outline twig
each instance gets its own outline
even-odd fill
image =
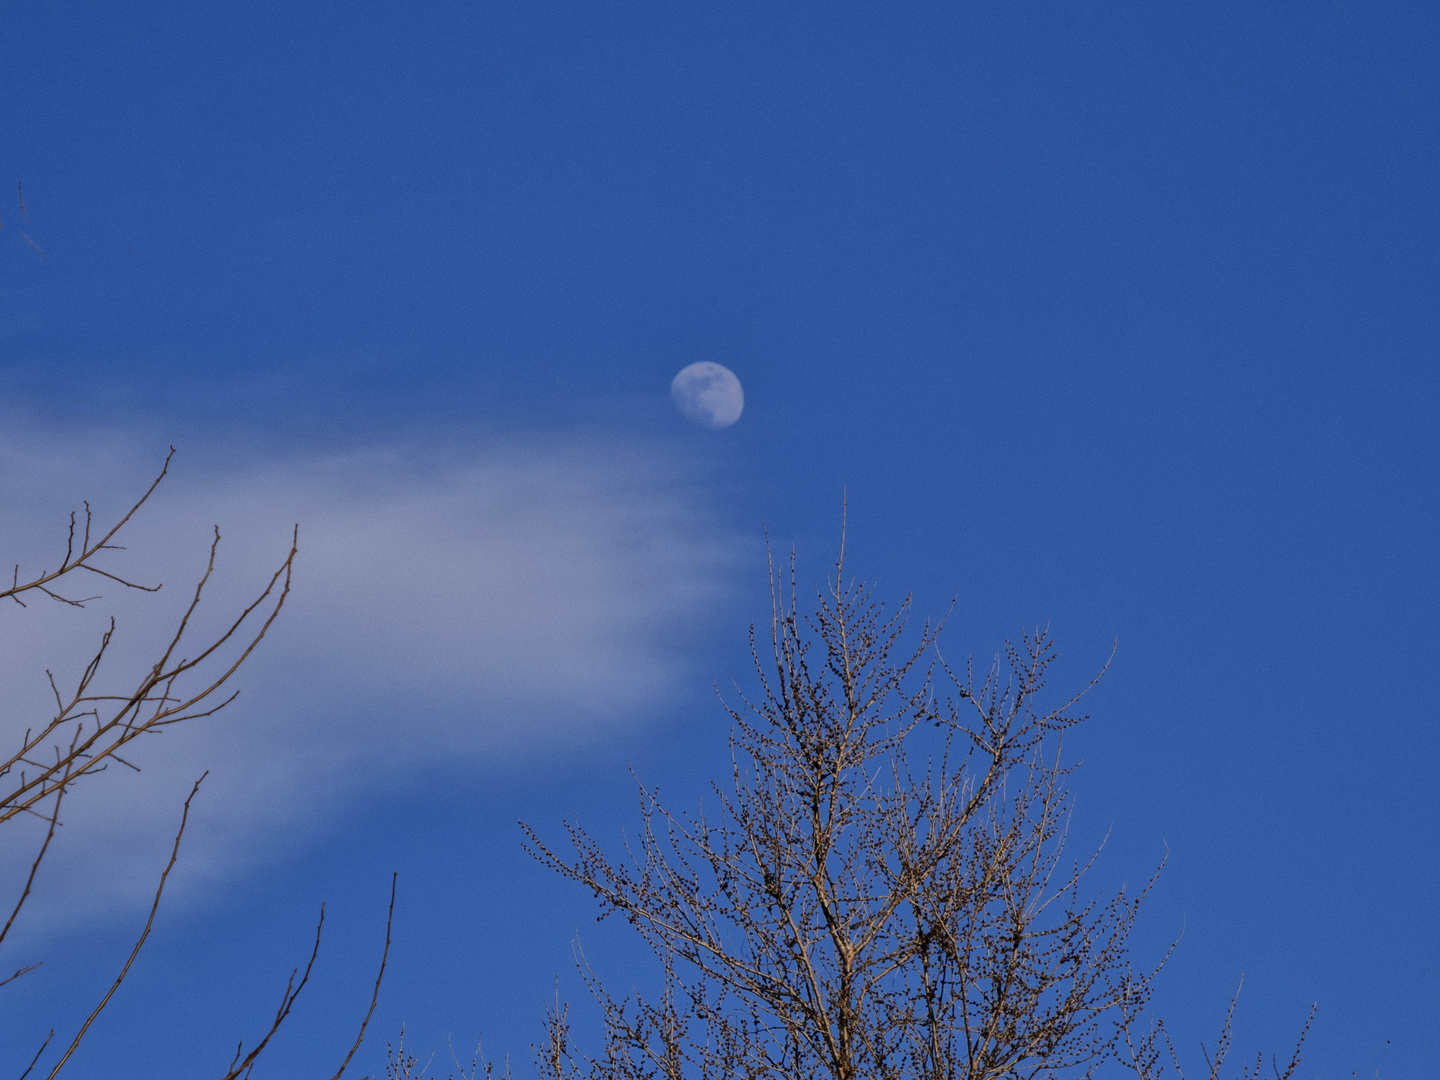
[[[17,1080],[24,1080],[30,1074],[54,1035],[54,1029],[51,1030],[26,1069]]]
[[[295,1001],[307,983],[317,957],[322,935],[325,909],[322,903],[316,929],[314,946],[299,983],[295,985],[295,976],[300,969],[293,970],[275,1017],[268,1031],[251,1052],[237,1065],[244,1041],[237,1045],[237,1051],[230,1068],[221,1080],[233,1080],[251,1067],[288,1016]]]
[[[61,804],[67,787],[62,784],[57,790],[54,810],[51,816],[47,834],[33,862],[23,890],[0,934],[0,942],[4,941],[21,909],[28,898],[39,866],[45,855],[56,831]],[[22,974],[24,970],[4,981],[8,982]]]
[[[376,1007],[378,995],[385,971],[391,939],[391,934],[398,872],[392,875],[392,888],[387,918],[385,942],[380,966],[375,982],[370,1005],[355,1041],[340,1067],[330,1080],[339,1080],[362,1043],[366,1029]]]
[[[25,974],[38,968],[41,964],[39,961],[22,967],[18,969],[9,976],[0,981],[0,987],[7,985]]]
[[[76,1050],[91,1025],[100,1014],[123,981],[151,931],[169,874],[177,861],[181,842],[186,828],[191,802],[208,774],[208,770],[194,784],[184,803],[181,822],[176,834],[170,858],[161,876],[144,929],[123,967],[109,990],[81,1027],[67,1050],[48,1075],[47,1080],[53,1080]]]
[[[149,487],[131,507],[106,534],[93,544],[89,542],[90,510],[86,503],[86,527],[79,558],[74,558],[75,515],[71,516],[70,536],[66,555],[56,571],[42,573],[38,578],[23,584],[18,584],[18,565],[15,570],[15,582],[10,589],[0,590],[1,598],[44,586],[71,571],[86,564],[88,560],[100,551],[112,549],[110,542],[148,500],[168,474],[168,468],[176,452],[175,446],[171,446],[160,471]],[[126,586],[144,591],[158,591],[159,586],[151,587],[142,586],[126,581],[122,581]]]

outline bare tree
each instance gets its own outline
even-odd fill
[[[617,859],[580,827],[568,822],[565,854],[523,824],[528,849],[542,863],[593,892],[604,918],[617,915],[633,926],[658,958],[658,993],[614,995],[576,948],[580,974],[604,1015],[604,1048],[590,1056],[573,1046],[566,1007],[556,1002],[535,1057],[547,1080],[776,1078],[1008,1080],[1091,1076],[1108,1066],[1156,1078],[1164,1028],[1138,1031],[1159,966],[1138,969],[1130,962],[1128,939],[1150,884],[1095,900],[1081,888],[1095,857],[1069,862],[1064,851],[1070,804],[1062,743],[1081,694],[1050,708],[1041,699],[1056,651],[1046,631],[1026,635],[982,674],[948,665],[937,648],[939,628],[926,623],[910,646],[903,645],[908,602],[888,613],[867,588],[844,577],[843,548],[833,576],[809,616],[797,610],[793,555],[786,585],[773,571],[770,639],[764,660],[751,630],[760,693],[726,706],[732,719],[730,782],[695,814],[671,812],[654,790],[639,786],[641,829]]]
[[[48,670],[55,712],[29,728],[9,756],[0,760],[0,827],[37,817],[47,826],[0,933],[2,946],[31,896],[34,883],[55,838],[65,800],[76,785],[117,763],[136,770],[131,746],[174,725],[215,715],[237,697],[229,685],[272,627],[289,594],[298,540],[298,526],[287,554],[254,599],[219,632],[195,641],[192,626],[214,571],[221,533],[215,528],[207,564],[172,634],[127,690],[116,693],[100,688],[99,680],[117,630],[113,617],[76,683],[64,690]],[[12,574],[12,586],[0,590],[0,601],[9,598],[22,608],[35,598],[79,608],[101,598],[76,591],[82,578],[100,579],[127,589],[156,593],[161,587],[132,581],[105,562],[107,553],[121,550],[115,540],[164,480],[175,452],[173,446],[156,478],[136,502],[107,529],[97,528],[88,502],[82,516],[71,513],[64,553],[55,568],[22,578],[18,564]],[[47,1074],[52,1080],[71,1058],[95,1020],[120,987],[152,929],[169,874],[178,858],[192,803],[204,779],[202,775],[186,800],[169,861],[161,874],[146,923],[118,976]],[[313,951],[302,975],[294,971],[268,1031],[247,1055],[241,1043],[223,1080],[247,1074],[291,1010],[316,961],[324,918],[322,907]],[[334,1077],[339,1080],[360,1044],[374,1009],[388,954],[394,906],[394,879],[379,977],[357,1039]],[[0,979],[2,988],[40,965],[31,963]],[[53,1038],[53,1030],[25,1072],[29,1076]]]

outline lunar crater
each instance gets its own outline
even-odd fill
[[[739,419],[744,407],[744,393],[740,381],[730,369],[718,363],[703,361],[688,365],[677,374],[671,384],[671,395],[676,408],[689,420],[704,427],[719,429],[730,427]]]

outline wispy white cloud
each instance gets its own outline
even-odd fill
[[[212,773],[194,819],[177,901],[257,863],[268,849],[294,839],[298,822],[315,823],[381,768],[420,769],[431,763],[532,750],[537,742],[587,739],[646,715],[674,693],[686,665],[677,641],[708,624],[724,599],[736,543],[717,528],[692,482],[655,448],[580,435],[488,441],[465,450],[423,451],[388,448],[304,456],[218,455],[198,470],[178,458],[175,472],[135,523],[111,564],[133,577],[167,583],[158,596],[126,594],[104,581],[106,597],[83,612],[48,603],[0,613],[0,737],[12,741],[46,711],[44,668],[73,679],[111,612],[119,619],[118,645],[108,670],[132,680],[175,617],[203,563],[212,522],[223,532],[220,567],[201,632],[233,613],[284,557],[293,522],[302,526],[294,592],[278,624],[241,676],[242,697],[225,713],[147,741],[135,758],[144,775],[114,769],[75,798],[30,921],[38,929],[132,906],[147,898],[189,782],[208,767]],[[0,484],[9,559],[25,568],[54,562],[56,528],[72,504],[92,493],[102,513],[111,513],[144,484],[156,457],[120,435],[59,436],[30,429],[0,448],[8,464]],[[13,838],[0,838],[0,857],[16,857]]]

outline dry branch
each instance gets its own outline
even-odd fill
[[[112,761],[136,769],[122,751],[140,737],[186,721],[211,716],[235,699],[228,684],[266,635],[288,598],[298,540],[298,526],[288,554],[253,601],[219,632],[194,643],[191,628],[215,569],[220,533],[215,529],[205,569],[171,636],[130,693],[103,693],[95,687],[116,632],[113,619],[72,690],[64,691],[48,671],[56,710],[45,722],[27,730],[18,748],[0,762],[0,825],[47,810],[48,828],[0,936],[2,944],[31,895],[33,883],[55,836],[65,798],[77,782],[103,771]],[[120,549],[114,541],[166,477],[175,452],[173,446],[154,481],[126,512],[107,529],[98,529],[90,506],[70,517],[64,552],[55,569],[22,578],[18,564],[12,572],[12,585],[0,592],[24,608],[27,592],[72,607],[83,607],[96,597],[78,595],[66,583],[83,572],[137,591],[156,592],[162,586],[136,582],[96,563],[102,554]],[[192,801],[204,776],[186,799],[169,861],[162,872],[144,928],[111,986],[49,1073],[48,1080],[60,1073],[124,981],[152,929],[171,870],[176,864]],[[289,1016],[316,963],[326,912],[322,904],[311,953],[304,969],[293,970],[268,1030],[248,1054],[240,1043],[223,1080],[246,1076]],[[368,1011],[335,1079],[341,1076],[361,1044],[376,1007],[390,948],[396,883],[393,877],[384,948]],[[48,1036],[23,1075],[30,1075],[51,1041]],[[38,965],[33,964],[0,981],[1,987]]]
[[[180,823],[175,836],[170,857],[160,877],[145,925],[118,975],[100,1002],[83,1023],[69,1046],[48,1074],[47,1080],[54,1080],[81,1043],[92,1024],[105,1008],[124,980],[150,933],[170,874],[178,858],[181,843],[187,825],[191,802],[208,774],[208,772],[195,781],[192,790],[185,800]]]
[[[393,874],[392,879],[392,887],[387,917],[384,947],[378,973],[374,985],[370,1005],[362,1022],[356,1039],[339,1068],[330,1080],[340,1080],[363,1041],[366,1030],[375,1010],[378,1000],[378,996],[386,968],[391,939],[396,889],[399,874]]]
[[[563,849],[522,824],[527,848],[541,863],[591,891],[604,917],[624,918],[653,951],[659,968],[656,993],[614,994],[576,945],[578,974],[600,1009],[606,1039],[596,1054],[582,1053],[571,1042],[568,1008],[558,1001],[546,1018],[546,1040],[535,1049],[537,1071],[547,1080],[814,1080],[1078,1080],[1110,1067],[1158,1080],[1163,1024],[1137,1036],[1160,966],[1135,968],[1129,954],[1130,933],[1155,876],[1138,891],[1091,896],[1084,884],[1099,852],[1073,863],[1064,854],[1071,807],[1063,735],[1085,719],[1074,707],[1100,676],[1056,707],[1042,704],[1056,649],[1044,629],[1008,644],[983,675],[947,664],[937,648],[940,628],[927,623],[904,645],[909,601],[887,613],[868,588],[844,578],[843,548],[833,574],[808,616],[797,610],[793,555],[786,581],[771,566],[772,602],[768,649],[750,641],[760,692],[726,707],[732,720],[730,777],[696,814],[672,812],[655,791],[638,784],[640,828],[619,853],[609,854],[580,826],[566,822]],[[1208,1080],[1216,1080],[1230,1040],[1228,1023]]]
[[[655,952],[662,970],[659,997],[613,996],[580,954],[580,974],[602,1010],[607,1034],[603,1053],[589,1058],[571,1050],[563,1009],[555,1009],[538,1065],[549,1078],[832,1077],[836,1080],[964,1077],[968,1080],[1084,1074],[1116,1057],[1124,1032],[1146,1003],[1154,972],[1131,967],[1127,941],[1145,891],[1089,900],[1080,886],[1091,861],[1068,867],[1063,854],[1069,807],[1061,743],[1079,694],[1055,709],[1038,704],[1055,651],[1045,631],[1026,636],[981,678],[952,671],[935,651],[938,628],[926,623],[911,646],[902,645],[909,603],[887,613],[866,588],[844,578],[843,556],[812,614],[796,608],[793,557],[787,591],[772,569],[772,614],[767,657],[750,635],[761,695],[727,706],[733,721],[731,777],[711,813],[674,814],[652,790],[640,787],[640,833],[617,860],[572,823],[564,856],[526,827],[527,847],[542,863],[593,891],[605,916],[624,917]]]
[[[235,698],[220,694],[267,633],[288,597],[298,540],[297,528],[288,554],[256,598],[220,633],[195,645],[186,636],[214,570],[220,535],[215,529],[207,566],[181,619],[162,652],[129,694],[101,693],[94,686],[116,632],[113,619],[73,689],[64,693],[49,672],[56,711],[44,722],[27,730],[19,745],[0,764],[0,826],[22,815],[34,815],[48,800],[59,800],[79,781],[104,770],[113,761],[135,768],[121,752],[138,738],[177,723],[212,715]],[[78,599],[59,590],[61,580],[85,571],[132,589],[154,592],[161,586],[140,584],[95,564],[100,553],[118,549],[113,540],[151,496],[167,473],[174,449],[148,489],[112,527],[98,535],[88,503],[82,522],[72,513],[64,554],[57,567],[21,581],[17,565],[9,588],[0,589],[0,600],[8,597],[23,605],[22,595],[31,591],[71,606],[82,606],[94,597]],[[27,886],[0,937],[1,941],[30,892]],[[53,824],[34,866],[43,858],[53,834]],[[226,659],[219,654],[229,646],[236,654]],[[180,657],[181,645],[194,654]]]

